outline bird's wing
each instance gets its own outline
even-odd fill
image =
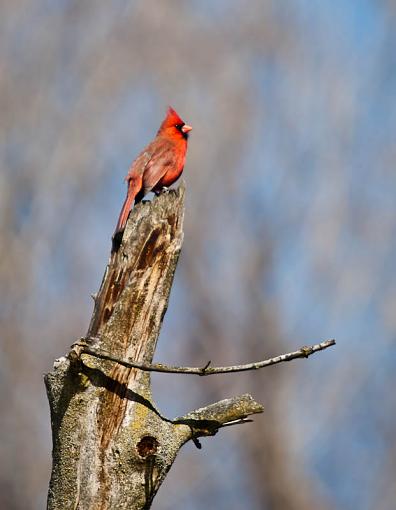
[[[166,174],[168,170],[174,166],[174,148],[172,144],[162,140],[160,144],[157,144],[153,153],[144,170],[143,177],[143,189],[145,194],[152,190],[155,186],[162,178]]]
[[[147,165],[151,159],[153,155],[153,151],[151,150],[150,145],[133,161],[131,165],[127,175],[124,179],[128,182],[134,177],[142,177]]]

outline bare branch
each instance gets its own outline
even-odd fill
[[[191,439],[198,449],[202,448],[198,439],[199,437],[215,435],[220,428],[252,422],[253,420],[246,418],[253,414],[262,413],[264,409],[262,405],[256,402],[249,393],[241,396],[225,399],[194,411],[172,421],[173,425],[186,425],[190,428],[188,433],[184,432],[184,442]]]
[[[302,346],[299,350],[257,362],[239,365],[216,367],[210,367],[210,361],[204,367],[182,367],[165,365],[160,363],[146,363],[130,360],[123,360],[111,355],[110,353],[90,347],[85,342],[83,338],[81,341],[73,345],[70,355],[74,356],[76,355],[85,354],[117,363],[128,368],[134,368],[149,372],[155,372],[181,374],[190,374],[204,376],[227,373],[233,373],[260,369],[266,367],[300,358],[306,358],[315,353],[326,349],[336,344],[334,339],[325,341],[311,346]],[[89,341],[98,340],[95,338],[88,338]]]

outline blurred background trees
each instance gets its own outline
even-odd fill
[[[184,246],[156,358],[169,363],[199,365],[211,359],[214,364],[253,361],[334,336],[338,347],[312,359],[252,373],[198,379],[166,375],[154,375],[155,399],[167,415],[179,415],[195,407],[240,392],[250,392],[265,405],[265,413],[249,425],[224,430],[217,438],[204,440],[202,452],[186,446],[157,497],[154,509],[226,509],[392,509],[396,498],[395,455],[396,400],[393,396],[396,316],[395,98],[395,3],[388,1],[341,2],[208,0],[82,2],[58,0],[3,0],[0,10],[0,240],[1,331],[0,382],[0,508],[41,509],[45,504],[50,465],[51,436],[42,374],[87,328],[92,306],[90,293],[97,291],[109,253],[110,239],[126,190],[123,179],[133,158],[155,133],[169,103],[193,128],[186,168],[187,202]]]

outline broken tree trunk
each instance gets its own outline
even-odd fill
[[[148,509],[182,445],[191,439],[199,446],[197,437],[213,435],[223,426],[239,421],[252,414],[262,412],[262,407],[248,395],[230,398],[195,411],[176,419],[165,418],[156,408],[151,395],[150,373],[86,355],[79,346],[75,346],[69,354],[55,362],[53,371],[44,376],[50,405],[53,440],[53,463],[48,498],[48,509],[93,509],[97,510],[118,509]],[[112,253],[98,294],[94,298],[95,302],[94,311],[86,338],[93,339],[92,347],[112,353],[115,357],[151,364],[167,305],[183,237],[184,186],[135,207],[130,215],[121,245],[117,252]]]

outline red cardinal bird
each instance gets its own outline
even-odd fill
[[[121,210],[113,238],[113,243],[118,240],[118,246],[123,231],[125,227],[132,204],[140,202],[146,194],[152,191],[157,194],[171,185],[179,178],[183,171],[186,156],[188,135],[192,127],[184,123],[175,110],[169,107],[166,116],[159,129],[155,138],[139,155],[133,162],[125,179],[128,184],[127,195]]]

